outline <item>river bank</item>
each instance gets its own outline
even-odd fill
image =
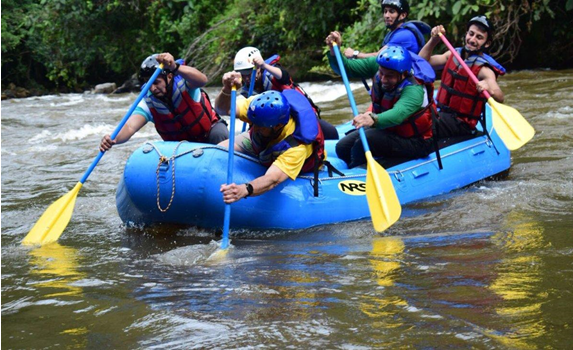
[[[83,89],[79,87],[72,89],[65,87],[50,89],[44,87],[32,88],[28,89],[23,87],[19,87],[12,83],[8,84],[8,88],[2,88],[1,95],[1,100],[6,100],[14,98],[25,98],[38,96],[55,95],[74,93],[114,94],[134,92],[140,92],[140,84],[135,74],[131,79],[125,81],[119,88],[116,83],[112,82],[101,83],[90,87],[86,85]]]

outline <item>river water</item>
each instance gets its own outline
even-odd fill
[[[112,131],[136,97],[135,93],[115,96],[73,94],[1,101],[2,217],[1,255],[2,349],[74,349],[160,349],[289,348],[293,349],[450,348],[506,349],[569,348],[573,342],[573,71],[536,71],[513,72],[500,80],[507,104],[517,109],[538,131],[533,140],[512,154],[512,167],[506,179],[483,181],[461,190],[405,207],[403,218],[385,232],[376,234],[369,220],[294,232],[244,232],[242,237],[231,236],[232,249],[217,259],[207,260],[201,256],[215,248],[216,234],[195,228],[177,227],[125,228],[115,210],[115,190],[127,157],[146,140],[159,138],[149,125],[128,143],[114,148],[104,156],[79,193],[71,221],[57,243],[31,248],[19,243],[50,204],[72,189],[95,158],[101,136]],[[302,85],[323,110],[323,117],[334,123],[350,120],[351,113],[341,81],[306,84]],[[359,82],[353,84],[360,111],[365,109],[369,99]],[[214,99],[217,88],[207,89]]]

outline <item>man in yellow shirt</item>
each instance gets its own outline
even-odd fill
[[[305,97],[296,91],[289,90],[281,92],[273,91],[267,91],[261,94],[246,99],[240,95],[237,99],[236,106],[236,116],[243,121],[249,123],[251,127],[248,131],[236,136],[235,150],[254,156],[268,169],[265,174],[245,184],[222,184],[221,189],[225,203],[232,203],[245,197],[260,195],[272,189],[289,178],[293,180],[302,172],[306,172],[318,169],[325,157],[324,148],[324,137],[311,105]],[[227,72],[223,77],[223,88],[217,100],[219,110],[229,111],[230,105],[230,92],[233,85],[240,87],[241,77],[240,73],[234,72]],[[218,145],[228,147],[228,139]]]

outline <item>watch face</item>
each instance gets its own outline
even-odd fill
[[[253,194],[253,186],[249,183],[244,184],[246,185],[247,191],[249,196]]]

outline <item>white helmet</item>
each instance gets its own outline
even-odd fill
[[[245,47],[240,50],[237,53],[234,60],[234,70],[236,71],[248,69],[252,69],[254,67],[253,58],[257,56],[261,57],[260,51],[254,47]]]

